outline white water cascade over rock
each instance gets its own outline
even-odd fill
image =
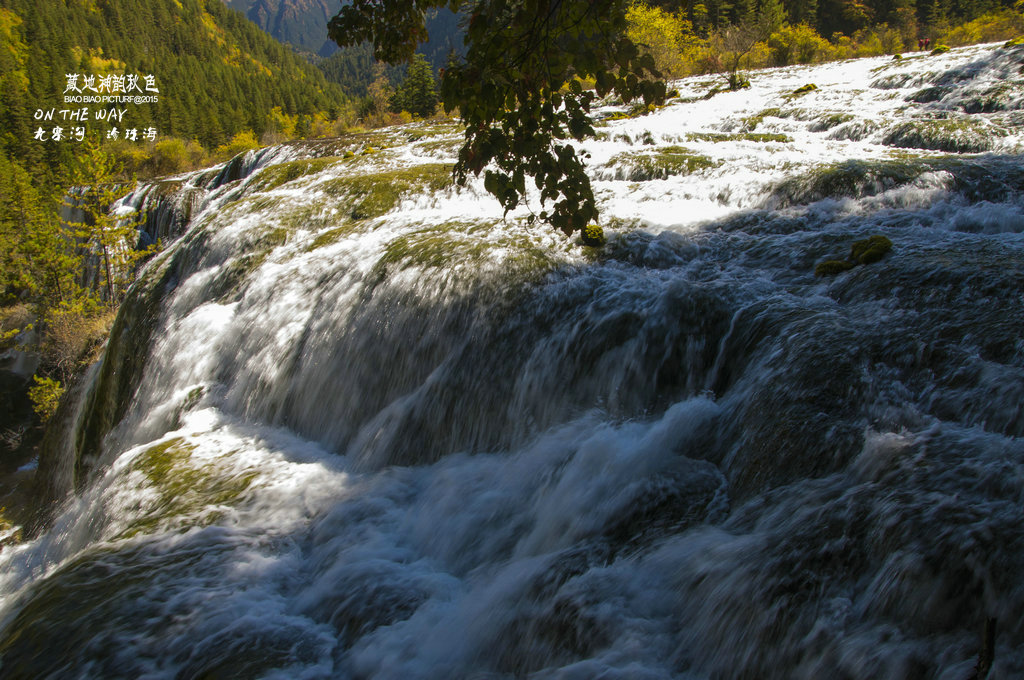
[[[609,243],[586,249],[517,213],[508,215],[476,185],[458,191],[449,181],[460,134],[451,124],[421,123],[335,140],[282,145],[217,168],[141,187],[125,203],[163,207],[149,229],[169,244],[141,274],[119,315],[106,350],[40,460],[40,475],[57,505],[46,532],[0,550],[0,675],[7,678],[698,679],[841,678],[967,680],[980,662],[990,678],[1024,678],[1024,164],[1024,49],[990,45],[893,60],[879,58],[756,72],[750,89],[703,98],[713,78],[684,79],[670,105],[638,117],[609,104],[597,139],[585,144]],[[847,259],[855,241],[888,238],[892,251],[829,276],[815,276],[816,264]]]

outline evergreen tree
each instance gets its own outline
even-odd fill
[[[436,111],[438,99],[432,67],[422,54],[415,54],[409,67],[407,77],[392,99],[391,108],[396,112],[404,110],[424,118],[432,116]]]
[[[82,221],[72,221],[67,224],[68,229],[90,253],[98,258],[104,286],[101,298],[114,307],[133,278],[136,262],[151,253],[152,249],[136,250],[139,223],[135,211],[122,211],[115,215],[109,212],[113,204],[129,192],[134,182],[127,184],[117,181],[120,173],[113,158],[106,154],[97,143],[86,143],[73,176],[73,184],[82,190],[68,206],[82,212]]]

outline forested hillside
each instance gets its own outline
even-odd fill
[[[793,24],[808,24],[824,37],[831,38],[837,33],[849,36],[860,30],[881,24],[912,30],[944,30],[951,23],[960,23],[997,10],[1014,6],[1014,0],[780,0],[787,21]],[[775,0],[686,0],[655,0],[650,3],[668,11],[684,13],[698,32],[738,23],[769,4],[775,4]]]
[[[246,129],[259,135],[272,123],[268,117],[274,107],[293,117],[334,111],[346,101],[341,89],[325,80],[322,74],[218,0],[0,0],[0,128],[4,129],[0,151],[25,163],[35,175],[43,166],[54,169],[63,165],[74,151],[73,145],[37,141],[33,137],[33,114],[39,109],[62,108],[68,74],[92,75],[119,74],[153,75],[160,101],[129,107],[133,128],[155,127],[159,136],[194,138],[207,147],[220,144]]]

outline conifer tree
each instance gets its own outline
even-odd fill
[[[119,171],[114,160],[96,142],[89,142],[84,145],[82,154],[73,175],[75,184],[80,191],[68,206],[82,212],[82,220],[68,222],[67,227],[89,252],[97,257],[102,270],[104,289],[102,296],[109,306],[115,306],[133,277],[136,262],[153,251],[137,250],[138,226],[137,214],[131,210],[124,210],[115,215],[110,213],[111,206],[130,191],[132,185],[118,181]]]
[[[435,79],[430,65],[424,55],[416,53],[409,66],[407,77],[395,94],[392,100],[392,110],[399,112],[404,110],[424,118],[430,117],[434,114],[438,104],[438,99]]]

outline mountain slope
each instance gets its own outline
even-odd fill
[[[224,0],[228,6],[242,13],[266,32],[279,41],[291,44],[298,48],[322,56],[328,56],[337,50],[337,46],[327,38],[326,25],[342,6],[340,0]]]
[[[268,112],[275,106],[290,114],[311,114],[342,106],[346,96],[317,70],[218,0],[68,0],[2,0],[0,12],[0,53],[6,54],[0,122],[5,130],[19,130],[3,143],[10,156],[40,155],[40,144],[25,138],[24,130],[32,128],[31,113],[38,108],[62,107],[67,74],[93,75],[116,74],[154,75],[160,102],[128,106],[132,127],[156,126],[159,134],[198,138],[204,145],[217,145],[245,128],[262,133]],[[43,153],[61,153],[47,148]]]

